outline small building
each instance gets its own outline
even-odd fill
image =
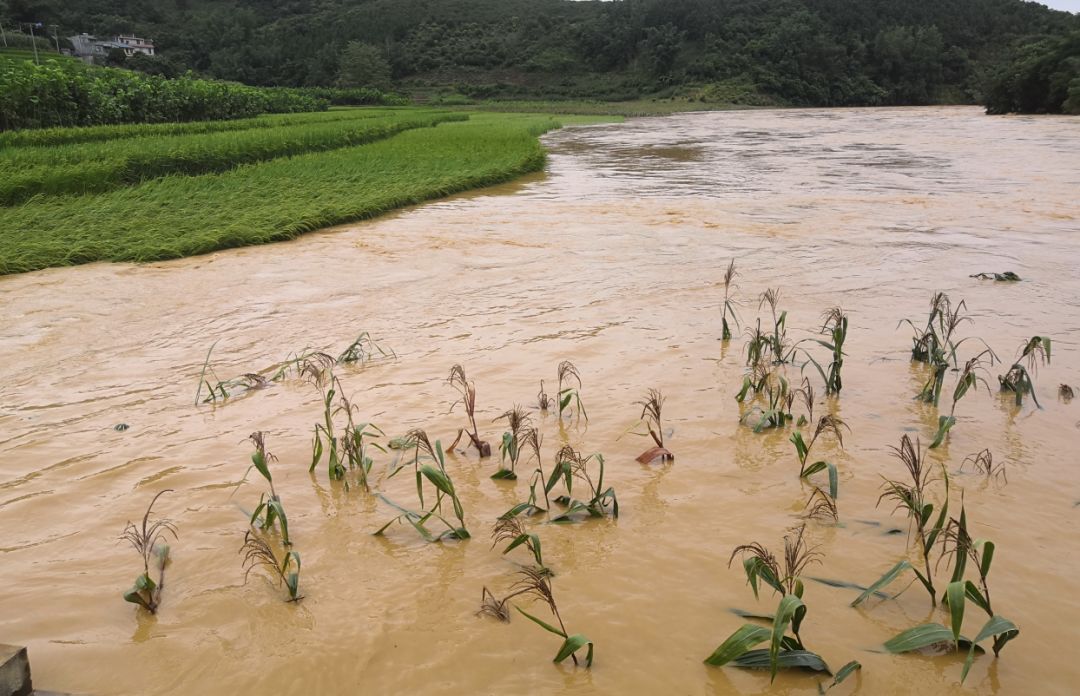
[[[69,37],[73,47],[74,55],[84,61],[91,64],[104,62],[110,51],[115,49],[123,51],[126,57],[130,57],[136,54],[141,54],[151,56],[155,55],[155,48],[152,40],[142,38],[131,35],[119,35],[106,38],[99,38],[85,33]]]
[[[123,49],[128,57],[138,53],[150,56],[155,55],[155,49],[152,40],[137,37],[133,35],[118,35],[111,40]]]

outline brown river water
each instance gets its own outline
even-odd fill
[[[1033,333],[1053,336],[1053,362],[1035,376],[1041,409],[1015,406],[996,391],[997,365],[987,375],[994,389],[961,400],[950,441],[929,456],[952,472],[955,508],[963,491],[972,533],[998,544],[990,581],[995,609],[1022,629],[998,659],[981,654],[961,688],[962,656],[887,655],[880,644],[904,628],[949,618],[915,585],[897,599],[849,609],[856,592],[808,581],[802,639],[834,668],[856,658],[864,668],[834,692],[869,694],[1069,694],[1080,680],[1075,644],[1080,613],[1080,404],[1058,398],[1059,382],[1080,387],[1080,119],[986,116],[973,107],[916,109],[755,111],[683,115],[561,130],[546,137],[550,159],[544,174],[288,242],[148,265],[101,264],[0,278],[0,641],[28,645],[38,686],[92,694],[583,693],[814,694],[820,678],[799,672],[777,676],[701,663],[742,621],[731,608],[773,612],[777,598],[767,592],[756,602],[738,563],[727,567],[733,547],[756,539],[778,552],[809,494],[785,431],[757,435],[739,422],[744,339],[719,342],[722,270],[735,257],[742,319],[754,321],[760,291],[778,286],[793,340],[815,335],[822,310],[840,303],[851,316],[842,396],[826,401],[815,371],[820,413],[832,410],[850,425],[844,448],[818,445],[840,467],[839,527],[809,522],[808,536],[824,557],[806,575],[868,584],[905,555],[906,521],[878,499],[882,478],[904,473],[888,449],[906,432],[931,440],[938,411],[913,400],[925,373],[909,362],[907,317],[923,323],[934,290],[965,299],[973,320],[961,333],[981,337],[1005,360]],[[492,482],[496,461],[458,453],[447,458],[474,538],[464,543],[426,544],[407,526],[371,536],[394,512],[372,495],[329,484],[324,466],[308,475],[311,430],[322,414],[319,392],[295,379],[217,405],[192,405],[206,349],[222,378],[262,369],[307,346],[338,353],[362,330],[397,352],[396,359],[337,369],[360,414],[393,436],[419,426],[448,443],[463,419],[445,379],[452,363],[463,363],[478,389],[480,431],[495,445],[503,429],[491,420],[516,403],[532,405],[541,377],[553,393],[557,363],[570,358],[581,371],[588,426],[532,413],[545,436],[546,469],[562,441],[605,456],[622,516],[567,526],[534,522],[566,625],[596,641],[592,670],[551,663],[560,640],[516,614],[508,625],[475,616],[483,586],[505,593],[525,550],[501,556],[488,539],[494,517],[527,496],[527,480]],[[250,510],[265,485],[246,474],[255,430],[265,430],[296,550],[302,555],[302,603],[292,604],[258,572],[245,583],[238,554]],[[160,611],[153,618],[120,598],[142,567],[118,534],[165,487],[157,509],[179,527]],[[633,459],[647,444],[631,433],[647,388],[662,388],[673,464],[642,466]],[[986,447],[1007,467],[1007,483],[958,472],[964,457]],[[409,502],[409,475],[382,480],[390,456],[375,453],[378,488]],[[1013,285],[969,278],[973,272],[1009,270],[1025,279]],[[964,633],[977,633],[984,616],[970,604]]]

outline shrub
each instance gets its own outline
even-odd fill
[[[297,90],[263,89],[238,84],[197,79],[191,72],[175,80],[126,70],[90,67],[47,59],[40,66],[28,61],[10,61],[0,64],[0,130],[57,126],[82,126],[125,123],[151,123],[242,118],[270,112],[320,111],[327,109],[328,102]]]

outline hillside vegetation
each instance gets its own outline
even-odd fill
[[[7,0],[9,16],[30,5],[37,19],[88,32],[133,32],[154,38],[162,57],[136,61],[142,69],[173,72],[191,69],[213,77],[264,86],[326,86],[388,79],[430,99],[456,93],[472,98],[589,98],[618,99],[678,95],[698,101],[804,105],[911,104],[982,101],[994,78],[1030,45],[1059,38],[1080,28],[1080,18],[1021,0],[622,0],[607,2],[552,0],[322,0],[316,4],[291,0],[80,0]]]
[[[199,79],[191,71],[173,78],[117,68],[90,66],[78,60],[53,53],[33,52],[20,49],[0,49],[0,131],[60,127],[137,123],[166,123],[247,118],[269,113],[293,113],[325,110],[331,104],[365,105],[370,104],[394,105],[405,103],[401,97],[370,88],[302,88],[254,87],[230,81]]]

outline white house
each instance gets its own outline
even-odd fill
[[[119,35],[106,38],[100,38],[83,33],[79,35],[68,37],[73,46],[73,52],[75,56],[88,63],[96,63],[103,62],[111,50],[116,49],[122,50],[127,58],[137,54],[141,54],[151,56],[155,55],[155,48],[152,40],[142,38],[131,35]]]

